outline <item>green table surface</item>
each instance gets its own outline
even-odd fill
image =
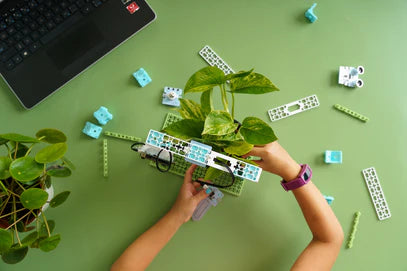
[[[0,82],[0,113],[1,133],[14,132],[32,135],[40,128],[51,127],[63,130],[68,136],[68,156],[78,168],[70,178],[54,180],[55,191],[72,190],[70,198],[64,205],[46,212],[49,219],[56,219],[56,231],[63,236],[57,250],[47,253],[32,249],[24,261],[12,267],[0,262],[0,270],[107,270],[128,245],[162,216],[174,201],[182,181],[178,176],[160,173],[130,149],[130,142],[109,138],[109,178],[102,178],[102,139],[94,140],[81,133],[85,122],[93,120],[92,114],[101,105],[107,106],[115,118],[105,126],[105,130],[145,137],[150,128],[159,129],[170,108],[160,104],[164,85],[183,88],[191,73],[207,65],[197,53],[207,43],[236,71],[253,68],[269,77],[282,90],[271,94],[236,97],[237,120],[250,115],[259,117],[271,124],[283,145],[297,161],[310,164],[314,171],[314,182],[324,194],[336,197],[332,207],[343,227],[346,239],[350,231],[355,210],[362,213],[353,249],[346,249],[344,244],[333,270],[406,270],[405,258],[407,218],[406,213],[407,115],[405,82],[406,76],[407,2],[402,0],[380,1],[320,1],[315,11],[319,19],[311,25],[302,15],[313,2],[265,0],[258,1],[226,0],[189,1],[185,0],[166,1],[153,0],[149,2],[158,15],[156,21],[133,37],[35,108],[29,111],[23,109],[4,82]],[[247,182],[240,197],[225,195],[223,202],[209,211],[201,221],[186,223],[152,263],[148,270],[287,270],[312,238],[293,195],[282,190],[278,177],[264,172],[259,183]],[[378,220],[361,172],[372,165],[376,168],[393,217],[384,221]],[[316,93],[322,105],[318,108],[272,123],[266,114],[267,110]],[[359,89],[348,88],[337,84],[339,65],[365,67],[364,87]],[[328,165],[323,162],[323,152],[328,149],[344,151],[343,165]],[[143,66],[154,80],[144,88],[139,88],[130,74]],[[337,102],[369,117],[370,121],[363,123],[332,108]],[[198,101],[199,95],[187,95]]]

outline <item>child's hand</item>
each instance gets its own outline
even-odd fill
[[[276,141],[263,146],[256,146],[247,154],[243,157],[253,156],[257,156],[261,158],[261,160],[254,161],[265,170],[278,175],[282,177],[284,180],[288,181],[292,180],[297,177],[301,169],[300,165],[292,159],[290,155],[286,151],[277,141]]]
[[[192,177],[193,173],[197,166],[192,164],[191,167],[186,171],[183,184],[177,197],[176,201],[170,211],[170,213],[177,217],[181,223],[187,222],[191,217],[193,213],[200,201],[208,197],[204,189],[198,191],[197,189],[202,188],[200,184],[192,181]]]

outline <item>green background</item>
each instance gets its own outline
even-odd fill
[[[68,156],[78,168],[70,178],[54,180],[55,191],[72,190],[71,196],[65,204],[47,212],[48,219],[56,219],[56,232],[62,234],[62,241],[55,251],[48,253],[33,249],[22,263],[10,267],[0,262],[0,270],[106,270],[129,244],[163,215],[174,201],[182,181],[178,176],[160,173],[130,150],[129,142],[109,138],[109,179],[102,178],[102,139],[94,140],[80,133],[86,121],[93,121],[92,113],[101,105],[107,106],[115,118],[105,126],[105,130],[145,137],[150,128],[159,129],[169,108],[161,104],[163,86],[183,87],[191,74],[206,65],[197,52],[208,43],[235,71],[253,68],[269,77],[282,91],[259,96],[237,95],[237,120],[249,115],[259,117],[268,122],[267,110],[316,93],[321,103],[320,107],[271,124],[283,145],[297,161],[310,164],[314,171],[314,182],[324,194],[336,197],[332,207],[341,223],[347,239],[355,210],[362,213],[353,249],[346,249],[344,244],[333,270],[405,270],[405,247],[407,222],[405,202],[406,184],[407,112],[404,82],[406,57],[407,2],[402,0],[320,1],[314,12],[320,18],[312,25],[302,16],[313,1],[176,0],[170,1],[149,0],[158,16],[156,21],[115,50],[58,92],[30,111],[24,110],[4,82],[0,82],[0,113],[1,133],[14,132],[31,135],[41,128],[51,127],[63,130],[68,136]],[[241,197],[225,195],[223,202],[210,210],[200,222],[187,222],[152,263],[150,270],[287,270],[312,238],[293,195],[282,190],[278,177],[264,172],[259,183],[247,182]],[[384,221],[378,220],[361,173],[362,169],[375,166],[393,217]],[[336,84],[339,65],[365,67],[364,86],[358,90]],[[143,66],[154,80],[144,88],[139,88],[130,74]],[[323,152],[328,149],[344,151],[343,165],[323,164]],[[365,124],[332,108],[337,102],[369,117],[370,121]]]

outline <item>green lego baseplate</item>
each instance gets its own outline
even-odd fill
[[[180,176],[184,176],[187,169],[190,167],[191,163],[185,161],[183,157],[177,155],[173,155],[173,162],[169,171],[169,172]],[[219,189],[234,196],[240,196],[242,192],[244,184],[244,180],[236,177],[234,183],[231,187],[223,188]],[[215,179],[211,180],[214,184],[225,185],[232,183],[231,177],[228,173],[224,172],[224,173]],[[178,121],[182,119],[182,117],[178,115],[172,113],[168,113],[165,119],[162,129],[164,129],[173,123]],[[200,178],[204,178],[207,168],[197,167],[194,173],[193,178],[194,179]],[[151,161],[150,165],[155,167],[156,165],[155,161]]]

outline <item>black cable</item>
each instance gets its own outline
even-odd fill
[[[149,156],[152,158],[147,157],[148,160],[154,160],[156,164],[156,168],[161,172],[167,172],[170,170],[172,163],[173,157],[171,152],[169,152],[170,160],[168,164],[168,168],[164,169],[160,168],[159,164],[160,160],[159,158],[161,154],[164,149],[161,149],[158,153],[156,157]],[[138,149],[134,146],[145,145],[145,143],[143,142],[136,142],[132,144],[131,147],[132,150],[138,152]],[[168,163],[163,163],[163,162],[161,163],[166,164]],[[142,157],[142,158],[146,158],[146,157]],[[155,159],[150,159],[153,158]]]
[[[168,166],[168,168],[164,170],[159,167],[159,157],[162,152],[165,149],[161,149],[158,153],[156,159],[155,158],[156,166],[156,167],[159,171],[164,173],[169,171],[171,167],[172,163],[172,154],[173,153],[169,152],[170,160]]]
[[[197,182],[201,184],[202,185],[208,185],[220,188],[225,188],[233,186],[233,185],[235,181],[235,177],[232,171],[228,165],[220,160],[216,158],[213,160],[218,163],[220,165],[226,168],[228,172],[231,176],[232,180],[231,184],[227,185],[220,185],[207,182],[198,180],[194,180]]]

